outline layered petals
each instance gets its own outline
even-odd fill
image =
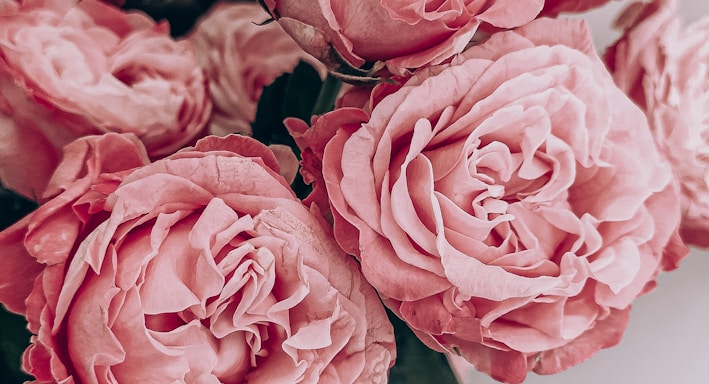
[[[336,238],[342,247],[359,258],[363,273],[393,311],[408,324],[427,346],[460,355],[500,381],[521,382],[529,370],[546,374],[561,371],[618,342],[627,321],[627,313],[634,299],[650,290],[659,271],[673,268],[688,252],[677,236],[679,221],[679,195],[669,167],[655,148],[642,112],[619,91],[593,49],[587,28],[582,21],[540,19],[513,31],[494,34],[485,43],[468,49],[449,64],[420,71],[402,85],[379,88],[371,99],[369,118],[357,124],[365,112],[351,108],[338,109],[315,120],[308,151],[323,147],[318,134],[332,133],[322,153],[322,177],[332,210]]]
[[[408,68],[416,68],[431,64],[438,64],[463,51],[481,25],[489,25],[500,28],[512,28],[523,25],[535,18],[545,2],[541,0],[528,1],[500,0],[491,1],[461,0],[433,1],[429,0],[410,1],[392,0],[339,1],[294,0],[266,0],[265,4],[273,16],[304,49],[334,69],[343,62],[358,68],[367,62],[383,61],[393,73],[402,73]]]
[[[177,42],[170,38],[167,24],[157,24],[146,16],[138,13],[126,13],[116,8],[94,0],[81,2],[48,0],[27,2],[16,12],[0,16],[0,122],[2,129],[0,144],[0,178],[6,186],[29,198],[42,201],[48,181],[61,158],[62,147],[79,137],[110,132],[133,133],[143,142],[152,158],[165,156],[194,141],[205,125],[211,108],[204,76],[196,61],[191,44],[185,41]]]
[[[682,237],[688,243],[704,247],[709,246],[709,118],[709,73],[706,63],[709,58],[709,44],[705,41],[709,33],[709,18],[703,18],[683,29],[677,14],[677,2],[673,0],[658,0],[650,3],[633,3],[618,17],[617,24],[625,31],[620,39],[607,50],[606,60],[616,82],[645,112],[655,141],[662,152],[669,160],[682,191]]]
[[[105,173],[70,200],[63,211],[46,212],[67,191],[0,235],[2,248],[18,250],[12,257],[13,271],[24,276],[1,275],[0,301],[29,318],[34,344],[25,352],[24,369],[41,381],[114,383],[151,382],[217,383],[222,382],[283,383],[305,382],[367,383],[384,381],[395,356],[393,329],[374,290],[364,280],[355,261],[340,250],[315,206],[310,210],[296,199],[280,172],[277,158],[268,148],[247,137],[232,135],[224,138],[210,137],[161,161],[122,172]],[[39,245],[42,238],[24,244],[18,233],[32,240],[40,234],[64,240],[62,250]],[[11,279],[35,282],[21,291],[4,289]],[[63,232],[48,223],[64,220],[77,223],[71,232]],[[25,308],[18,298],[26,293]]]

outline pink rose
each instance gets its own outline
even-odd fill
[[[18,0],[0,0],[0,16],[3,16],[13,14],[20,8],[21,4],[22,3]]]
[[[296,40],[304,49],[333,68],[340,64],[339,58],[331,52],[333,47],[344,60],[355,67],[361,67],[367,62],[384,61],[392,72],[400,73],[406,68],[417,68],[429,64],[441,63],[465,49],[480,25],[484,23],[501,28],[513,28],[525,24],[535,18],[544,4],[543,0],[446,1],[352,0],[264,0],[265,4],[275,18]]]
[[[151,157],[162,157],[192,142],[202,130],[210,112],[210,106],[205,79],[188,42],[176,42],[169,37],[167,25],[155,23],[143,14],[128,13],[94,0],[81,1],[77,6],[71,1],[29,1],[15,14],[0,18],[0,125],[0,178],[4,184],[30,198],[40,199],[49,178],[59,161],[62,147],[78,137],[109,132],[128,132],[136,134],[146,146]]]
[[[210,122],[210,133],[221,135],[237,132],[251,135],[251,124],[254,120],[258,101],[263,87],[269,85],[279,76],[293,70],[301,59],[317,67],[324,76],[325,71],[321,64],[311,56],[304,52],[277,23],[258,25],[269,19],[269,15],[256,3],[218,3],[198,23],[190,38],[196,47],[200,63],[210,80],[210,92],[214,106]]]
[[[393,311],[431,348],[457,354],[500,381],[520,383],[529,370],[546,375],[564,370],[621,340],[633,299],[653,288],[658,272],[675,268],[688,251],[678,238],[679,200],[670,170],[656,150],[642,112],[617,88],[595,52],[583,21],[540,19],[516,30],[494,34],[488,41],[465,52],[451,63],[418,72],[402,86],[387,85],[375,90],[370,100],[371,114],[356,108],[340,108],[315,120],[311,137],[325,137],[334,132],[322,155],[322,172],[334,218],[335,237],[343,248],[360,260],[363,274]],[[314,153],[324,145],[316,139],[305,142]]]
[[[707,66],[709,60],[709,17],[704,18],[681,30],[675,0],[658,0],[648,4],[636,3],[627,8],[618,19],[618,25],[624,29],[624,34],[607,52],[606,59],[616,82],[646,113],[654,139],[663,154],[668,158],[681,187],[682,218],[681,235],[686,242],[705,247],[709,246],[709,73]]]
[[[202,383],[317,383],[384,382],[395,355],[393,330],[373,289],[365,283],[356,263],[341,251],[316,211],[308,209],[297,200],[278,171],[277,159],[266,147],[252,139],[237,135],[224,138],[210,137],[163,160],[129,171],[98,174],[95,169],[111,167],[116,157],[112,147],[96,147],[89,159],[90,175],[70,183],[83,159],[67,155],[57,173],[64,191],[17,224],[0,233],[5,266],[0,272],[0,300],[10,309],[26,316],[34,339],[24,356],[23,368],[41,382]]]

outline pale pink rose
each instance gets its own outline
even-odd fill
[[[251,134],[251,124],[255,118],[257,104],[263,88],[271,83],[282,74],[292,71],[299,61],[303,60],[316,67],[324,77],[325,70],[321,63],[303,51],[277,23],[261,24],[271,17],[262,7],[255,3],[217,3],[198,23],[190,38],[196,47],[200,64],[204,69],[210,81],[210,92],[214,107],[210,122],[210,132],[219,135],[234,133]]]
[[[333,213],[335,237],[343,248],[360,260],[363,274],[387,304],[431,348],[457,354],[500,381],[520,383],[529,371],[546,374],[562,371],[619,342],[634,299],[652,289],[659,271],[673,269],[688,252],[677,233],[680,217],[678,192],[668,165],[656,150],[643,114],[615,85],[594,50],[587,27],[583,21],[540,19],[516,30],[494,34],[487,42],[466,51],[450,64],[421,70],[403,85],[375,88],[370,99],[371,114],[357,108],[341,108],[315,119],[303,152],[322,149],[322,175]],[[305,171],[316,174],[318,170],[304,163]]]
[[[675,175],[681,184],[683,217],[681,228],[682,238],[689,243],[705,247],[709,246],[709,67],[709,17],[702,18],[686,28],[681,28],[674,0],[657,1],[648,4],[636,3],[627,8],[617,21],[624,30],[624,34],[607,52],[606,59],[616,82],[646,113],[656,144],[669,160]]]
[[[481,1],[459,0],[446,1],[352,0],[264,0],[265,4],[275,18],[301,45],[304,49],[335,69],[341,63],[331,49],[335,49],[344,60],[354,67],[361,67],[367,62],[383,61],[394,73],[400,73],[405,69],[440,63],[463,51],[481,25],[489,25],[500,28],[513,28],[525,24],[535,18],[544,4],[544,0],[501,0]]]
[[[339,248],[320,215],[301,204],[279,173],[276,157],[265,146],[247,137],[235,135],[223,138],[209,137],[189,148],[151,164],[117,173],[90,173],[76,184],[70,182],[81,159],[66,155],[55,184],[66,191],[0,234],[4,266],[0,271],[0,300],[11,310],[27,316],[33,342],[24,355],[23,368],[41,382],[198,383],[363,383],[384,382],[395,357],[393,329],[377,296],[359,272],[357,263]],[[95,167],[112,167],[113,156],[102,147],[88,160]]]
[[[5,185],[30,198],[41,199],[47,182],[58,163],[62,147],[78,137],[108,132],[135,133],[145,145],[151,157],[156,158],[169,154],[194,141],[205,125],[211,106],[207,93],[207,85],[189,42],[176,42],[170,38],[167,24],[157,24],[142,13],[128,13],[94,0],[87,0],[75,5],[73,1],[28,1],[16,14],[0,17],[0,150],[0,178]]]

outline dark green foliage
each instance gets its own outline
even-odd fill
[[[196,20],[210,8],[216,0],[126,0],[123,8],[129,10],[133,9],[143,11],[157,21],[166,20],[170,23],[170,29],[172,37],[179,37],[189,32],[195,24]]]
[[[299,158],[300,151],[282,121],[288,117],[294,117],[309,122],[318,99],[323,82],[315,69],[305,62],[300,62],[291,73],[284,74],[263,89],[257,108],[256,117],[252,126],[254,138],[267,145],[274,144],[281,144],[290,146]],[[310,192],[311,187],[303,183],[302,176],[298,174],[292,186],[298,197],[302,198]]]
[[[10,384],[13,383],[21,383],[32,378],[22,373],[20,369],[22,352],[28,347],[30,339],[30,334],[26,329],[27,322],[24,318],[7,312],[0,305],[0,372],[1,382]]]
[[[387,310],[389,318],[394,326],[397,348],[397,360],[395,366],[391,368],[389,378],[389,384],[427,384],[431,383],[440,384],[456,384],[457,381],[444,355],[425,346],[414,334],[404,322],[391,312]]]
[[[6,312],[0,304],[0,375],[2,383],[21,383],[32,378],[20,372],[21,356],[29,344],[30,334],[26,329],[27,324],[25,318]],[[0,229],[5,229],[36,208],[36,204],[0,186]]]
[[[305,62],[300,62],[295,68],[293,73],[287,73],[280,76],[272,83],[263,89],[258,105],[255,120],[252,126],[254,138],[268,145],[273,144],[282,144],[289,145],[299,155],[299,151],[292,138],[283,124],[283,120],[288,117],[294,117],[309,122],[323,82],[315,69]]]
[[[18,195],[11,191],[4,188],[0,184],[0,230],[7,228],[33,210],[37,207],[36,203],[28,200]]]

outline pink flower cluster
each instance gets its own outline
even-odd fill
[[[706,108],[709,98],[707,19],[680,30],[673,0],[631,4],[617,21],[624,33],[601,60],[584,21],[552,18],[563,12],[582,12],[605,4],[604,0],[513,1],[277,0],[216,4],[184,38],[172,38],[167,23],[96,0],[0,0],[0,180],[4,186],[40,203],[38,209],[0,233],[4,267],[0,272],[0,303],[25,317],[32,336],[21,366],[40,383],[239,382],[270,383],[385,383],[397,356],[394,333],[385,308],[404,321],[427,348],[464,358],[468,365],[502,382],[521,383],[529,372],[551,374],[567,369],[620,342],[635,299],[653,289],[659,273],[677,268],[691,245],[709,246],[709,131]],[[280,75],[292,71],[299,61],[309,62],[325,78],[352,81],[338,96],[335,109],[307,120],[285,120],[301,159],[285,145],[265,145],[250,137],[262,91]],[[297,170],[313,190],[301,200],[290,187]]]

